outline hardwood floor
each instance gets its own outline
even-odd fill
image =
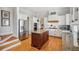
[[[8,34],[6,35],[2,35],[0,38],[2,40],[6,38],[11,35],[13,34]]]
[[[18,37],[10,36],[5,39],[0,41],[0,50],[3,51],[7,51],[7,50],[12,48],[20,44],[20,40],[18,39],[16,38]]]
[[[62,51],[62,39],[54,37],[49,37],[49,39],[43,46],[40,50],[36,48],[31,46],[31,37],[30,37],[27,39],[22,41],[21,44],[21,45],[15,47],[9,50],[10,51]]]

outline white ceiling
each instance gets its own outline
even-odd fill
[[[24,13],[28,11],[30,12],[27,14],[30,14],[34,16],[39,17],[47,16],[49,12],[50,11],[54,11],[59,15],[63,15],[69,13],[70,13],[70,8],[68,7],[20,7],[20,8],[22,12],[24,11]],[[23,11],[22,11],[22,10],[23,10]]]

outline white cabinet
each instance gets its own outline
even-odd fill
[[[60,15],[62,16],[58,16],[59,24],[60,25],[65,25],[66,24],[65,17],[66,19],[65,15]]]
[[[57,29],[46,29],[50,32],[49,33],[50,36],[54,36],[61,37],[61,30]]]
[[[56,30],[55,29],[51,29],[52,36],[55,36],[56,34]]]
[[[68,50],[66,51],[72,50],[73,45],[72,42],[73,42],[72,38],[72,34],[69,32],[62,32],[62,46],[63,50]]]
[[[57,19],[58,16],[56,15],[49,15],[48,17],[48,21],[58,20]]]
[[[78,24],[79,22],[78,18],[79,19],[78,15],[79,17],[79,8],[77,7],[72,7],[74,8],[70,8],[70,10],[71,18],[72,18],[70,23],[73,24]]]
[[[56,32],[56,36],[61,37],[61,32],[63,32],[59,29],[57,29]]]
[[[66,25],[70,25],[70,21],[71,19],[70,18],[70,14],[66,14]]]
[[[61,31],[59,29],[55,29],[54,32],[54,36],[61,37]]]
[[[50,36],[54,35],[54,33],[52,29],[46,29],[49,31],[49,35],[52,35]]]

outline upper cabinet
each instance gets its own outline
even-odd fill
[[[73,8],[73,16],[74,16],[73,20],[76,21],[78,20],[78,12],[79,12],[78,8]]]
[[[48,21],[58,20],[57,19],[57,15],[49,15],[48,17]]]
[[[57,12],[52,11],[50,13],[49,11],[48,20],[48,21],[52,21],[57,20],[57,16],[58,17],[56,13]]]
[[[66,25],[70,25],[71,17],[70,19],[70,14],[66,14],[65,17],[66,15]]]
[[[58,16],[59,23],[57,24],[61,25],[65,25],[66,24],[65,19],[66,18],[65,15],[60,15],[62,16]]]
[[[79,8],[77,7],[74,7],[70,8],[71,19],[71,23],[77,23],[79,20],[78,21],[79,17],[78,18],[79,14]]]

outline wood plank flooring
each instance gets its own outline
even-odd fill
[[[31,46],[31,35],[28,39],[21,41],[21,45],[17,46],[16,47],[9,50],[10,51],[62,51],[62,39],[54,37],[49,37],[49,39],[43,46],[40,50],[36,48]]]
[[[3,35],[0,37],[1,39],[2,40],[8,37],[9,36],[13,34],[6,34],[8,35]]]
[[[11,36],[11,37],[6,40],[7,41],[0,42],[0,50],[3,51],[3,50],[6,51],[4,50],[14,45],[19,43],[21,41],[16,38],[18,37]]]

